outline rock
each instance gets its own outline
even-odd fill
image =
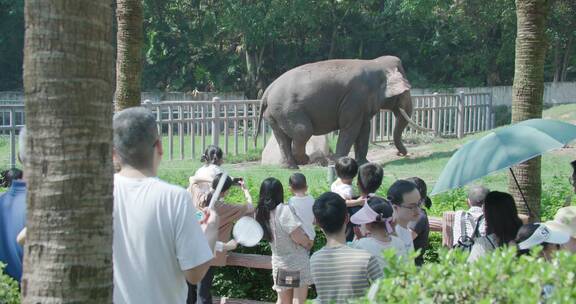
[[[328,164],[331,153],[330,147],[328,141],[328,135],[323,135],[321,136],[312,136],[306,146],[306,153],[310,158],[310,163],[317,163],[325,167]],[[273,134],[269,139],[262,153],[261,160],[261,164],[266,165],[281,165],[283,162],[278,144]]]

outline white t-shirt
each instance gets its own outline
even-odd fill
[[[315,231],[313,223],[314,221],[314,215],[312,210],[314,202],[314,198],[308,195],[302,197],[294,196],[289,199],[288,204],[293,207],[297,215],[302,223],[302,228],[311,241],[315,239]]]
[[[397,255],[404,256],[408,256],[403,242],[398,237],[394,236],[390,236],[391,240],[388,242],[384,242],[372,237],[367,237],[357,240],[352,243],[351,247],[365,250],[371,253],[378,261],[382,269],[387,265],[386,261],[382,258],[382,252],[393,247],[396,251]]]
[[[217,175],[222,173],[224,172],[221,167],[218,166],[213,164],[208,164],[210,165],[204,165],[198,169],[195,173],[196,178],[197,177],[201,177],[209,179],[214,179]]]
[[[331,192],[337,193],[338,194],[345,200],[351,200],[353,197],[353,189],[352,185],[344,184],[339,178],[332,183],[331,188]]]
[[[200,265],[212,259],[213,255],[208,243],[195,216],[196,210],[193,206],[190,196],[183,188],[169,184],[157,178],[129,178],[116,174],[114,178],[114,222],[113,257],[114,279],[114,304],[125,303],[185,303],[188,291],[184,271]]]
[[[398,237],[402,242],[406,253],[411,254],[414,250],[414,248],[412,236],[412,231],[399,225],[395,225],[395,231]]]

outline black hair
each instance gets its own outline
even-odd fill
[[[385,220],[393,216],[393,209],[390,203],[386,200],[382,198],[374,196],[368,199],[367,203],[371,209],[375,211],[378,215],[375,221],[370,224],[378,229],[386,229],[386,224]]]
[[[494,233],[498,238],[499,246],[503,246],[516,238],[518,231],[523,224],[518,215],[517,208],[513,197],[508,193],[496,191],[491,191],[486,197],[484,205],[484,213],[486,224],[486,234],[488,235]]]
[[[202,207],[207,207],[209,204],[218,185],[223,174],[219,173],[220,174],[217,174],[213,180],[211,185],[211,189],[210,193],[206,196],[206,200],[199,205]],[[221,190],[221,194],[222,193],[226,191],[229,190],[233,183],[232,179],[228,176],[227,176],[225,181]]]
[[[529,223],[531,224],[526,224],[520,227],[518,231],[515,240],[515,244],[516,242],[517,246],[522,242],[526,240],[531,237],[534,233],[542,224],[538,223]],[[535,247],[533,245],[533,247],[521,250],[518,247],[517,256],[525,255],[529,254],[531,249]],[[544,249],[548,246],[552,246],[557,244],[546,243],[548,242],[543,242],[535,246],[542,246]]]
[[[406,180],[411,182],[415,184],[420,194],[421,198],[424,202],[424,206],[428,209],[430,209],[432,204],[431,200],[427,194],[427,186],[425,182],[425,181],[418,177],[411,177],[406,179]]]
[[[375,193],[381,185],[383,178],[384,172],[381,166],[377,164],[373,163],[367,163],[359,167],[358,176],[358,184],[360,191],[364,194]]]
[[[220,161],[223,157],[223,153],[222,149],[217,146],[213,145],[209,145],[211,146],[208,146],[204,153],[201,157],[201,162],[202,162],[208,165],[209,164],[215,164]]]
[[[289,178],[289,184],[292,189],[297,190],[302,190],[306,188],[307,187],[307,183],[306,178],[302,173],[293,173]]]
[[[264,240],[273,241],[273,237],[270,226],[270,214],[277,206],[283,202],[284,196],[283,186],[279,180],[273,177],[269,177],[263,181],[260,188],[258,204],[255,211],[256,214],[255,219],[262,226],[264,233],[263,238]]]
[[[574,171],[574,174],[576,174],[576,160],[575,160],[571,162],[571,165]]]
[[[18,179],[22,179],[23,175],[23,174],[22,170],[16,168],[12,168],[2,171],[0,174],[0,187],[4,187],[6,188],[10,187],[13,181]]]
[[[316,221],[325,233],[330,234],[339,232],[345,224],[345,222],[347,211],[345,200],[338,194],[331,192],[326,192],[316,199],[313,205],[313,211]]]
[[[412,182],[405,180],[397,180],[389,188],[387,193],[387,197],[391,204],[399,206],[404,202],[404,195],[413,191],[417,189],[416,185]]]
[[[338,177],[342,179],[352,179],[357,175],[358,171],[358,165],[357,163],[353,158],[345,156],[346,157],[340,157],[335,163],[335,170]]]

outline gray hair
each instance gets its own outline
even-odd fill
[[[25,126],[20,129],[18,140],[18,156],[21,163],[24,164],[26,159],[26,128]]]
[[[113,141],[115,152],[119,156],[121,164],[126,164],[136,169],[147,169],[152,167],[154,154],[154,144],[158,138],[155,115],[149,110],[143,107],[132,107],[116,113],[113,119]]]
[[[487,195],[490,191],[489,189],[483,186],[479,185],[474,185],[476,186],[471,186],[468,191],[468,201],[469,199],[471,205],[474,206],[482,206]]]

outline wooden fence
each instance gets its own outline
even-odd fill
[[[413,109],[412,120],[422,127],[429,129],[434,130],[433,135],[448,137],[454,137],[461,138],[465,135],[480,132],[494,128],[494,115],[492,109],[492,102],[491,95],[487,93],[463,94],[465,93],[453,94],[439,94],[435,93],[430,95],[418,95],[412,96]],[[392,140],[394,127],[397,120],[391,112],[383,110],[372,119],[371,138],[371,142],[380,142]],[[404,132],[404,136],[408,137],[416,135],[421,135],[424,133],[409,126]]]
[[[261,125],[260,140],[255,144],[253,136],[259,113],[259,100],[220,100],[217,96],[210,101],[176,101],[146,102],[142,104],[156,114],[158,129],[162,137],[169,159],[197,159],[209,144],[219,145],[227,155],[245,155],[251,153],[257,154],[265,144],[270,133],[270,129],[264,120]],[[414,107],[412,120],[422,127],[434,130],[431,136],[457,137],[461,138],[466,135],[494,128],[491,95],[486,93],[460,94],[436,94],[411,96]],[[0,134],[10,135],[10,164],[15,165],[15,137],[19,129],[24,123],[24,104],[9,104],[0,102]],[[372,142],[392,141],[394,127],[396,119],[390,111],[382,111],[373,118],[370,138]],[[408,127],[404,132],[405,137],[418,136],[423,135],[421,131]]]

